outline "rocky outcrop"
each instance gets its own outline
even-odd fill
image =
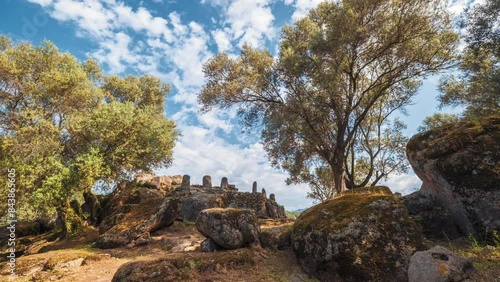
[[[407,145],[407,154],[410,162],[415,172],[423,182],[421,189],[413,195],[405,197],[404,202],[413,216],[421,219],[423,228],[429,236],[434,237],[446,236],[451,238],[460,236],[485,234],[494,230],[500,230],[500,168],[500,117],[491,117],[478,122],[464,122],[447,125],[413,136]]]
[[[165,192],[169,192],[181,186],[182,180],[182,175],[166,176],[160,176],[149,173],[146,174],[138,174],[135,176],[135,180],[139,185],[156,188]]]
[[[251,209],[263,218],[282,218],[286,217],[283,206],[279,206],[274,195],[269,199],[262,193],[239,192],[235,186],[228,183],[227,178],[223,178],[220,187],[212,185],[212,178],[207,175],[203,177],[203,185],[192,185],[190,175],[168,177],[168,179],[175,179],[174,189],[170,191],[166,190],[160,185],[154,184],[157,177],[150,174],[137,176],[135,181],[122,183],[109,195],[101,200],[90,194],[85,195],[86,201],[82,208],[84,214],[88,214],[91,222],[97,222],[102,221],[99,226],[100,235],[96,245],[102,248],[112,248],[125,245],[131,245],[146,244],[150,240],[149,233],[161,228],[168,226],[175,220],[195,221],[202,210],[214,208],[225,208],[229,207]]]
[[[211,238],[217,245],[227,249],[236,249],[248,245],[259,242],[260,232],[260,228],[256,217],[254,211],[246,209],[237,209],[229,208],[227,209],[216,208],[203,210],[199,215],[196,221],[196,227],[200,233],[207,238]]]
[[[81,210],[86,219],[90,225],[95,226],[99,226],[102,220],[102,210],[100,201],[98,197],[90,191],[85,191],[83,194],[84,202],[81,206]]]
[[[426,251],[421,251],[417,252],[411,257],[408,272],[409,282],[414,282],[431,281],[433,282],[464,281],[472,276],[473,268],[471,261],[467,259],[458,256],[444,247],[436,246]]]
[[[303,269],[309,274],[322,281],[406,281],[409,257],[418,249],[423,249],[422,237],[418,227],[409,217],[405,208],[397,197],[393,196],[389,188],[385,187],[372,187],[357,189],[312,207],[302,213],[295,222],[292,230],[291,239],[292,247]]]
[[[105,209],[107,215],[100,225],[99,230],[100,234],[96,244],[99,248],[114,248],[119,246],[143,244],[147,243],[150,239],[150,233],[161,228],[171,225],[177,218],[180,212],[181,206],[181,201],[174,196],[163,197],[163,194],[156,190],[145,188],[138,188],[129,184],[129,187],[120,187],[112,194],[109,202]]]

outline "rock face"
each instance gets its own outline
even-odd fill
[[[260,239],[262,247],[273,250],[281,250],[290,249],[291,241],[291,225],[283,225],[281,226],[275,226],[261,229],[261,234]]]
[[[84,201],[85,201],[81,206],[82,213],[86,216],[86,218],[90,225],[95,226],[99,226],[102,220],[102,210],[100,201],[98,197],[91,192],[86,190],[83,194]]]
[[[409,217],[405,208],[397,197],[393,196],[389,188],[385,187],[372,187],[368,188],[359,188],[342,196],[337,197],[312,207],[301,214],[294,223],[291,236],[292,247],[301,265],[306,272],[322,281],[407,281],[408,260],[415,250],[424,248],[422,242],[422,237],[418,227]]]
[[[409,268],[408,270],[409,282],[413,282],[430,281],[434,282],[463,281],[471,276],[473,269],[472,263],[468,260],[457,256],[457,255],[443,247],[439,246],[435,246],[429,250],[416,252],[411,258]]]
[[[468,122],[447,125],[413,136],[407,145],[407,155],[415,172],[423,182],[421,189],[409,197],[405,197],[404,202],[413,216],[420,218],[427,235],[434,237],[443,236],[443,230],[447,237],[455,238],[459,236],[483,234],[496,230],[500,230],[500,168],[500,117],[489,117],[478,123]]]
[[[193,193],[185,198],[183,201],[180,216],[183,219],[193,222],[196,220],[200,212],[203,210],[211,208],[219,208],[224,206],[224,198],[222,194],[212,193],[208,191],[200,189],[197,193]]]
[[[105,212],[106,216],[99,227],[100,236],[96,242],[96,245],[101,248],[112,248],[131,244],[144,244],[148,242],[150,237],[149,233],[172,224],[177,218],[180,212],[181,206],[181,202],[178,198],[171,196],[165,197],[160,191],[153,189],[133,187],[130,183],[128,187],[119,187],[115,192],[110,195],[110,199],[105,208]],[[127,186],[123,184],[120,186]]]
[[[172,176],[158,176],[154,174],[146,173],[148,174],[137,174],[135,177],[135,181],[140,185],[149,186],[154,187],[163,191],[166,192],[172,191],[180,185],[182,180],[182,176],[178,175]]]
[[[215,208],[203,210],[199,215],[196,221],[196,229],[206,237],[213,239],[218,245],[226,249],[237,249],[250,244],[259,242],[260,232],[260,228],[255,214],[252,210],[244,209],[237,209],[229,208],[227,209]]]

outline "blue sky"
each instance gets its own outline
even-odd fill
[[[193,183],[201,182],[202,176],[207,174],[212,176],[212,181],[217,184],[224,175],[243,191],[251,191],[252,181],[257,181],[259,188],[266,188],[268,193],[275,193],[279,203],[285,205],[287,211],[311,206],[312,200],[306,199],[307,185],[285,186],[286,173],[271,168],[259,139],[259,133],[242,134],[237,122],[236,112],[232,110],[215,110],[200,116],[196,96],[204,82],[202,64],[221,50],[235,55],[245,42],[260,48],[267,48],[272,52],[277,48],[281,27],[303,16],[321,0],[153,0],[147,1],[127,0],[1,0],[0,5],[0,34],[8,35],[16,41],[29,41],[38,46],[43,40],[51,40],[63,51],[69,52],[81,60],[91,56],[99,61],[106,73],[123,75],[130,74],[153,74],[174,87],[167,99],[167,116],[175,120],[182,135],[174,150],[174,162],[172,166],[158,172],[165,175],[190,174]],[[401,117],[409,125],[405,134],[413,135],[425,117],[437,111],[435,98],[437,94],[436,87],[439,75],[426,80],[414,100],[415,104],[407,109],[409,115]],[[387,183],[392,190],[406,193],[420,187],[420,181],[413,173],[406,175],[392,176]],[[456,0],[449,3],[450,12],[457,14],[466,6],[481,1]]]

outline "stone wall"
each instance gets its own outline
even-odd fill
[[[276,202],[276,198],[274,194],[270,194],[268,199],[266,190],[262,188],[261,192],[257,192],[257,182],[253,182],[252,192],[242,192],[234,185],[229,183],[226,177],[221,178],[220,186],[213,186],[212,179],[208,174],[202,177],[202,185],[195,185],[191,184],[191,177],[187,175],[182,176],[178,175],[174,176],[159,176],[152,174],[140,174],[135,176],[135,180],[138,184],[146,186],[151,186],[151,188],[156,188],[168,193],[177,189],[184,191],[187,195],[181,216],[184,215],[187,219],[192,221],[196,215],[192,212],[201,209],[216,207],[249,209],[254,210],[259,218],[286,218],[285,209]]]

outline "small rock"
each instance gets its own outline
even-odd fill
[[[200,250],[203,252],[213,252],[219,250],[220,248],[213,239],[209,238],[205,239],[200,245]]]
[[[463,281],[468,278],[469,278],[472,273],[473,269],[472,263],[467,259],[458,256],[444,247],[436,246],[428,250],[417,252],[411,257],[408,272],[409,282],[417,282],[426,281],[430,282]]]

